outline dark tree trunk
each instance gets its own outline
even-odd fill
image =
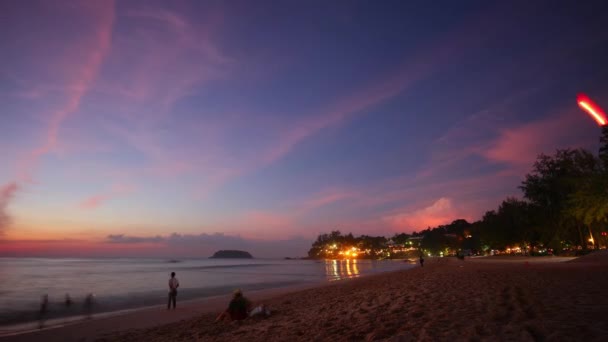
[[[581,225],[577,225],[577,229],[579,234],[580,242],[583,249],[583,250],[587,250],[587,244],[580,226]]]
[[[602,126],[601,131],[600,141],[599,156],[602,161],[604,169],[608,169],[608,125],[604,125],[606,126]]]

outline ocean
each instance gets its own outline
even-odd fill
[[[414,266],[402,261],[346,260],[319,260],[237,259],[186,259],[180,260],[129,258],[103,258],[87,259],[65,258],[0,258],[0,324],[5,332],[8,326],[38,321],[43,296],[48,295],[48,304],[44,319],[65,319],[129,309],[134,309],[158,305],[166,305],[168,280],[171,272],[175,272],[180,283],[178,301],[229,294],[236,288],[248,291],[312,284],[364,276],[384,272],[410,268]],[[85,299],[88,294],[94,294],[94,304],[90,311],[86,308]],[[69,306],[64,302],[68,293],[72,302]]]

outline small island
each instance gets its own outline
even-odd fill
[[[216,252],[209,258],[229,258],[248,259],[252,259],[253,257],[249,252],[236,250],[221,250]]]

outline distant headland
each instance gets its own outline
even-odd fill
[[[212,258],[241,258],[252,259],[253,257],[249,252],[236,250],[222,250],[215,252],[213,256],[209,257]]]

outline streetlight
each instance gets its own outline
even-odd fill
[[[583,94],[579,94],[577,97],[577,101],[580,108],[592,117],[601,128],[601,131],[599,156],[606,165],[608,165],[608,119],[604,111],[587,96]]]
[[[579,94],[577,97],[577,101],[580,108],[592,117],[601,128],[600,147],[599,152],[599,156],[602,161],[608,166],[608,119],[604,111],[587,96],[583,94]]]
[[[601,128],[602,132],[600,139],[601,147],[600,145],[599,155],[605,166],[608,166],[608,120],[606,115],[600,107],[596,104],[587,96],[583,94],[579,94],[577,97],[577,100],[579,107],[593,118]],[[588,241],[595,247],[595,243],[590,226],[589,231],[590,237]]]
[[[608,120],[605,114],[600,107],[593,102],[590,98],[583,94],[578,94],[577,101],[580,108],[587,113],[597,122],[600,127],[606,127]]]

